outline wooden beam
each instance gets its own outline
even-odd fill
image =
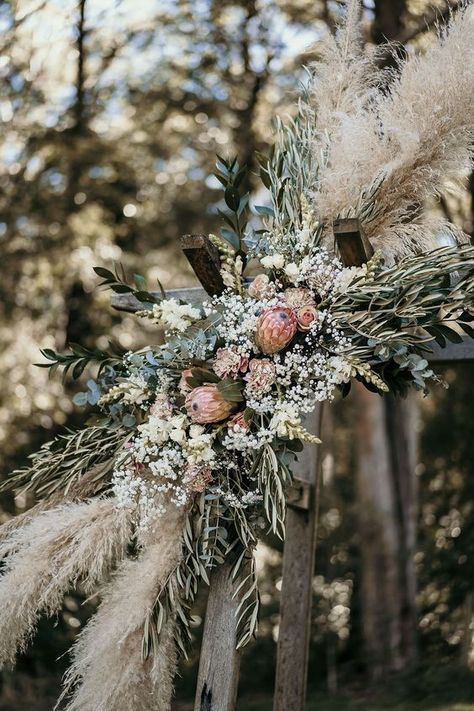
[[[443,348],[436,343],[427,344],[434,352],[424,355],[428,361],[433,364],[454,364],[460,362],[470,362],[474,361],[474,340],[467,337],[466,336],[461,344],[457,344],[449,343]],[[166,293],[169,298],[181,299],[189,303],[201,303],[207,299],[208,295],[204,289],[197,287],[195,288],[188,288],[169,290]],[[130,294],[113,294],[111,301],[113,308],[119,311],[132,313],[142,309],[142,304]],[[153,292],[154,295],[161,296],[160,292]]]
[[[280,610],[280,621],[277,654],[277,665],[273,711],[303,711],[305,707],[310,636],[311,631],[312,589],[314,570],[316,538],[317,503],[315,495],[321,460],[321,447],[314,445],[306,445],[294,470],[298,479],[306,482],[313,492],[311,505],[306,509],[289,506],[287,510]],[[305,426],[314,434],[320,435],[323,407],[319,404],[315,412],[309,416]]]
[[[432,364],[447,365],[465,362],[474,362],[474,340],[466,336],[463,338],[463,342],[458,344],[449,343],[443,348],[436,343],[428,344],[433,352],[425,355],[425,358]]]
[[[172,289],[166,291],[166,297],[184,301],[188,303],[196,304],[200,304],[207,300],[209,295],[203,288],[199,287],[192,288]],[[134,313],[143,309],[143,304],[139,301],[131,294],[117,294],[113,293],[111,299],[111,305],[117,311]],[[154,297],[161,298],[161,292],[151,292]]]
[[[208,295],[219,295],[226,289],[220,271],[220,258],[218,250],[210,241],[206,235],[198,234],[193,235],[184,235],[180,240],[181,247],[195,273]]]
[[[372,246],[364,233],[361,225],[358,219],[354,218],[342,218],[334,221],[333,226],[334,237],[343,262],[347,266],[354,266],[359,267],[366,263],[374,254]]]
[[[232,561],[225,561],[211,574],[210,585],[199,665],[194,711],[234,711],[236,707],[240,662],[240,653],[236,650],[237,636],[237,611],[240,599],[233,599],[235,584],[231,580],[232,568]]]

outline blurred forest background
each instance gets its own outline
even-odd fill
[[[0,478],[25,463],[27,454],[83,417],[71,403],[72,384],[48,379],[47,372],[34,366],[41,347],[64,348],[68,341],[103,346],[111,336],[127,349],[147,339],[130,318],[111,311],[107,295],[97,289],[92,266],[122,262],[128,270],[159,278],[166,287],[191,285],[194,279],[178,249],[177,237],[184,233],[218,231],[219,184],[211,176],[215,154],[235,155],[254,171],[254,150],[265,150],[272,140],[271,117],[293,112],[304,69],[340,18],[343,3],[335,0],[0,0]],[[429,398],[384,399],[357,388],[346,401],[334,404],[326,420],[309,682],[321,709],[439,708],[438,704],[460,703],[450,709],[474,709],[474,476],[474,382],[471,365],[444,370],[450,389],[437,388]],[[95,606],[76,589],[66,598],[60,619],[41,621],[36,639],[15,670],[0,676],[0,710],[50,710],[57,696],[67,648]],[[263,608],[260,638],[245,651],[240,709],[270,709],[281,580],[281,547],[271,539],[258,552]],[[448,16],[445,0],[363,0],[367,43],[377,44],[385,38],[400,42],[399,52],[421,50],[431,41],[434,20]],[[472,235],[474,181],[471,177],[461,198],[447,195],[429,209],[445,212]],[[179,684],[176,708],[185,708],[193,694],[196,655],[185,668]],[[1,497],[0,522],[32,505],[27,497]],[[260,191],[257,174],[249,172],[249,190]]]

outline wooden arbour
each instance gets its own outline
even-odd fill
[[[321,452],[320,446],[306,445],[295,469],[293,487],[288,493],[288,504],[283,562],[281,599],[274,702],[273,711],[305,711],[312,596],[316,540],[317,499]],[[232,711],[236,710],[239,675],[240,652],[236,650],[237,630],[236,612],[240,601],[231,594],[236,584],[231,582],[232,562],[225,562],[211,574],[196,690],[194,711]],[[202,303],[207,297],[221,293],[224,286],[219,270],[219,256],[216,249],[205,235],[186,235],[181,240],[181,247],[203,287],[169,290],[166,295],[195,303]],[[334,236],[340,256],[346,266],[362,266],[374,252],[357,219],[339,219],[334,224]],[[428,359],[432,364],[448,364],[474,360],[474,341],[466,337],[461,344],[448,344],[445,349],[435,345]],[[121,311],[134,312],[142,308],[142,304],[130,294],[112,296],[112,306]],[[324,407],[320,405],[306,422],[307,428],[316,435],[320,433]]]

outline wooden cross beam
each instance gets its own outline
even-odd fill
[[[280,620],[274,705],[274,711],[303,711],[305,706],[307,679],[316,535],[316,490],[321,461],[321,448],[307,444],[294,472],[294,486],[288,493],[288,505],[283,563],[283,578],[280,609]],[[236,651],[237,627],[236,613],[239,601],[232,598],[231,562],[226,562],[212,573],[202,645],[194,711],[235,711],[238,685],[240,654]],[[220,273],[217,251],[205,235],[192,235],[181,238],[183,250],[201,283],[201,288],[170,290],[166,295],[192,303],[202,303],[208,296],[221,293],[224,287]],[[334,235],[342,260],[346,266],[360,266],[372,256],[373,250],[358,221],[353,218],[334,222]],[[448,344],[446,348],[433,347],[433,353],[426,358],[433,364],[445,364],[474,361],[474,341],[466,338],[461,344]],[[116,310],[132,312],[142,309],[142,304],[131,295],[121,294],[112,296],[112,305]],[[307,422],[307,428],[316,435],[320,434],[323,409],[321,404]]]

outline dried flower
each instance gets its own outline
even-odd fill
[[[235,348],[219,348],[216,353],[216,358],[213,367],[214,372],[221,378],[230,377],[234,379],[238,377],[239,372],[245,372],[248,367],[248,358],[239,354]]]
[[[286,265],[284,271],[286,275],[289,279],[294,280],[299,276],[300,270],[297,264],[293,262]]]
[[[315,306],[315,301],[314,296],[310,290],[305,288],[296,288],[292,287],[285,290],[283,297],[286,306],[296,311],[307,306]]]
[[[216,386],[212,384],[208,384],[193,389],[186,397],[185,405],[189,416],[195,423],[204,424],[218,422],[224,420],[231,414],[233,407],[232,403],[224,399]]]
[[[271,283],[268,275],[264,274],[258,274],[255,278],[251,283],[248,288],[248,294],[253,298],[259,299],[264,298],[271,289],[270,288]]]
[[[186,380],[192,376],[191,368],[190,370],[189,368],[182,371],[180,380],[178,386],[179,392],[184,395],[188,393],[192,390],[192,386]]]
[[[286,347],[294,337],[297,329],[297,318],[295,313],[291,308],[275,306],[265,309],[260,316],[257,322],[256,335],[256,341],[257,345],[263,353],[270,354],[276,353]]]
[[[309,330],[313,322],[317,319],[318,311],[315,306],[310,305],[298,309],[297,313],[298,329],[302,331],[306,331]]]
[[[276,378],[276,366],[271,360],[263,358],[265,359],[252,359],[249,364],[249,372],[244,378],[247,382],[247,389],[256,394],[262,394],[268,392],[274,383]]]
[[[199,493],[203,492],[212,479],[212,472],[210,466],[187,465],[184,475],[184,482],[191,491]]]
[[[167,395],[163,393],[159,393],[156,398],[150,409],[150,415],[162,418],[167,418],[171,416],[173,410],[173,406]]]
[[[283,269],[285,262],[284,256],[280,254],[272,254],[274,255],[264,257],[261,259],[261,263],[264,268],[269,269]]]
[[[228,420],[228,425],[229,429],[236,427],[244,431],[249,431],[249,425],[244,416],[244,411],[240,411],[231,417],[229,421]]]

